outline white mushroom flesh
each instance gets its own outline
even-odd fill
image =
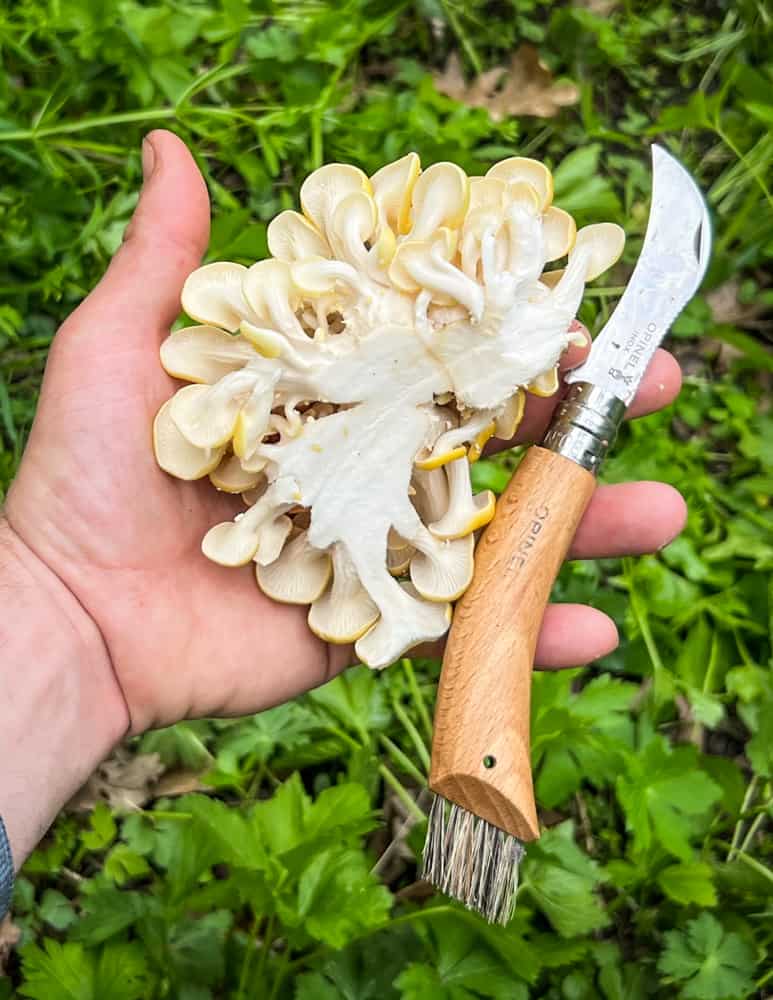
[[[568,345],[586,340],[572,325],[586,282],[613,264],[623,249],[623,230],[606,222],[577,231],[570,216],[552,206],[551,172],[537,161],[514,157],[496,165],[484,178],[467,178],[455,164],[437,164],[421,173],[419,159],[412,153],[369,177],[353,166],[332,163],[311,174],[301,189],[302,214],[284,211],[269,226],[271,257],[248,268],[228,262],[206,265],[187,278],[182,306],[200,325],[172,333],[160,351],[167,372],[190,383],[161,408],[154,427],[154,446],[160,467],[182,480],[210,476],[215,487],[241,493],[248,508],[234,520],[210,528],[201,545],[206,556],[228,567],[255,561],[259,586],[275,600],[310,605],[309,626],[327,642],[356,642],[356,655],[372,667],[384,667],[416,644],[443,636],[450,622],[450,604],[464,592],[474,572],[474,532],[493,517],[494,495],[472,493],[469,470],[490,435],[511,436],[520,420],[527,392],[543,395],[557,390],[557,364]],[[545,274],[545,265],[566,255],[566,268]]]

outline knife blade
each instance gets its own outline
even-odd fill
[[[676,318],[698,289],[707,268],[711,251],[711,225],[707,206],[694,180],[678,160],[661,147],[652,144],[653,180],[650,215],[642,249],[631,278],[611,317],[594,341],[589,356],[584,363],[566,375],[567,383],[586,382],[604,388],[628,405],[634,397],[648,364]]]

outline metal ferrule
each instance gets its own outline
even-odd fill
[[[542,443],[542,447],[568,458],[589,471],[596,474],[609,448],[613,442],[626,409],[625,403],[607,390],[589,382],[578,382],[571,385],[565,398],[559,405]]]

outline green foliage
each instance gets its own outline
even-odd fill
[[[524,862],[517,914],[508,929],[494,928],[417,886],[436,661],[405,661],[378,675],[358,668],[294,703],[242,720],[188,722],[135,741],[136,753],[157,753],[170,774],[197,772],[199,792],[153,800],[126,816],[101,804],[85,815],[62,815],[17,882],[13,919],[23,938],[0,978],[0,995],[61,1000],[246,1000],[410,1000],[418,997],[577,1000],[719,999],[766,995],[773,863],[768,837],[773,773],[773,514],[773,423],[764,397],[773,367],[769,345],[773,235],[770,15],[753,0],[684,6],[669,1],[600,5],[536,0],[411,2],[299,0],[19,1],[0,10],[0,158],[0,497],[13,477],[33,415],[42,367],[57,325],[98,280],[132,212],[140,179],[139,138],[155,125],[173,128],[191,145],[210,188],[214,217],[209,259],[252,260],[266,253],[265,224],[278,210],[294,205],[300,180],[323,160],[350,160],[369,170],[414,148],[425,162],[452,158],[474,174],[513,152],[543,158],[555,168],[556,200],[580,221],[618,220],[629,234],[625,257],[606,284],[589,288],[580,316],[595,333],[607,318],[642,244],[650,185],[648,145],[655,138],[681,155],[707,192],[715,225],[715,253],[705,288],[675,324],[671,344],[687,375],[676,405],[625,428],[605,471],[606,482],[663,478],[684,493],[690,513],[684,535],[656,556],[566,566],[556,586],[557,600],[592,603],[616,619],[621,648],[589,669],[534,676],[532,759],[546,832]],[[536,45],[553,73],[578,83],[581,101],[553,119],[490,119],[487,113],[438,94],[431,78],[452,50],[461,53],[468,76],[506,61],[524,40]],[[512,452],[473,465],[474,485],[501,492],[520,456]]]
[[[686,931],[674,930],[666,934],[666,946],[658,964],[660,970],[680,985],[679,996],[696,1000],[736,1000],[750,995],[755,985],[749,971],[753,967],[755,957],[749,945],[739,934],[725,931],[722,925],[707,912],[688,923]]]

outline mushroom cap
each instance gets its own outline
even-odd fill
[[[178,479],[190,481],[200,479],[212,472],[220,462],[225,448],[200,448],[192,444],[182,435],[171,417],[171,405],[173,400],[169,399],[160,409],[153,423],[153,446],[156,460],[161,469]]]
[[[261,566],[269,565],[278,559],[293,527],[292,519],[284,513],[264,523],[261,529],[257,553],[253,559]]]
[[[471,497],[471,505],[463,511],[456,511],[451,506],[441,519],[429,525],[430,532],[438,538],[451,540],[465,537],[485,526],[493,519],[496,507],[496,495],[490,490],[486,490]]]
[[[487,173],[485,177],[499,179],[510,185],[521,182],[527,183],[537,191],[540,199],[540,206],[543,211],[551,204],[553,196],[553,178],[547,167],[539,161],[524,157],[512,157],[496,163]]]
[[[235,494],[253,490],[257,487],[262,477],[260,472],[249,472],[244,469],[238,457],[233,453],[223,458],[217,467],[208,475],[214,487],[221,491]]]
[[[328,224],[338,203],[349,194],[358,191],[371,192],[371,184],[362,170],[352,165],[339,163],[332,163],[320,167],[307,177],[300,188],[300,199],[303,213],[322,233],[326,233]]]
[[[330,248],[316,226],[300,213],[289,209],[278,214],[267,226],[267,241],[270,252],[274,258],[290,263],[304,258],[310,255],[325,257],[330,257]]]
[[[337,259],[365,268],[365,261],[367,256],[366,241],[370,241],[374,234],[378,223],[378,211],[374,200],[365,190],[357,190],[352,192],[341,199],[335,207],[327,232],[328,239]]]
[[[479,459],[488,440],[495,435],[496,427],[496,420],[491,420],[475,437],[469,448],[467,455],[469,463],[474,463]]]
[[[526,395],[523,388],[519,388],[515,394],[507,400],[496,420],[495,436],[503,440],[510,440],[514,437],[523,417],[525,409]]]
[[[370,178],[373,196],[381,216],[394,233],[405,234],[410,230],[410,212],[412,191],[421,171],[420,159],[416,153],[412,152],[400,159],[384,166]]]
[[[500,178],[487,176],[483,177],[469,177],[469,205],[467,215],[465,219],[465,226],[470,216],[480,210],[486,210],[500,213],[505,203],[507,188],[506,182]]]
[[[593,280],[614,264],[622,254],[625,242],[625,232],[620,226],[612,223],[599,223],[583,227],[577,233],[573,253],[584,251],[588,253],[589,257],[585,278],[587,282]]]
[[[362,636],[377,620],[380,614],[378,607],[361,583],[354,565],[341,544],[334,546],[332,558],[333,578],[332,586],[312,604],[308,617],[308,625],[314,633],[326,641],[338,644],[353,642]]]
[[[291,275],[291,266],[286,261],[269,258],[255,263],[246,272],[243,279],[243,295],[256,316],[267,317],[274,326],[286,333],[292,332],[296,326],[300,332],[294,312],[296,294]]]
[[[324,641],[336,644],[347,644],[357,641],[378,619],[380,614],[378,608],[368,595],[363,587],[359,594],[342,602],[334,600],[330,591],[324,594],[311,605],[308,617],[308,625],[312,632]]]
[[[242,337],[227,333],[217,327],[200,325],[174,331],[162,342],[160,350],[161,363],[170,376],[194,383],[213,384],[225,375],[240,369],[255,356],[255,348]]]
[[[413,187],[411,217],[412,222],[410,234],[412,240],[427,240],[438,228],[445,227],[454,229],[461,226],[469,201],[469,181],[463,170],[455,164],[448,162],[438,162],[420,174]]]
[[[428,457],[416,460],[415,464],[418,469],[425,470],[430,470],[437,469],[453,461],[466,456],[466,448],[462,445],[458,445],[447,448],[447,450],[433,451]]]
[[[374,263],[376,268],[381,271],[387,271],[390,263],[393,258],[396,251],[397,244],[395,235],[392,229],[386,225],[381,225],[375,240],[371,240],[371,247],[368,253],[369,259]],[[380,276],[374,275],[380,279],[381,280]]]
[[[284,603],[307,605],[319,599],[329,584],[332,572],[332,563],[329,553],[314,548],[308,544],[307,535],[304,531],[285,546],[277,559],[268,565],[256,564],[256,578],[261,589],[267,596]]]
[[[526,387],[528,392],[533,395],[542,398],[546,398],[552,396],[558,391],[560,383],[557,365],[548,371],[540,374]]]
[[[226,445],[231,440],[242,403],[244,398],[236,391],[231,391],[227,379],[238,377],[243,373],[239,372],[227,376],[214,386],[193,384],[181,388],[171,400],[170,415],[179,430],[189,442],[200,448],[214,448]]]
[[[462,595],[471,582],[474,568],[474,537],[471,532],[464,537],[451,540],[434,540],[435,544],[430,546],[417,542],[419,550],[412,560],[410,567],[410,578],[418,593],[428,601],[437,602],[453,602]]]
[[[242,282],[248,268],[240,264],[228,262],[215,262],[200,267],[189,275],[184,284],[181,295],[182,308],[186,314],[199,323],[216,326],[232,332],[237,331],[243,318],[255,319],[242,293]]]
[[[260,525],[253,514],[258,506],[256,506],[241,514],[234,521],[217,523],[204,536],[201,547],[204,555],[212,561],[227,567],[237,567],[245,565],[252,561],[258,549]]]
[[[535,217],[543,214],[543,205],[540,191],[531,184],[525,181],[516,181],[506,185],[505,202],[508,208],[520,209]],[[546,215],[550,209],[544,209]]]
[[[281,356],[286,345],[285,339],[277,331],[264,327],[258,327],[248,321],[243,321],[240,325],[240,335],[262,356],[268,358],[276,358]]]
[[[401,657],[404,653],[420,644],[440,638],[446,632],[451,621],[451,604],[432,603],[421,600],[415,588],[408,582],[399,584],[403,595],[402,600],[395,600],[393,614],[388,617],[383,616],[355,643],[355,652],[360,661],[375,669],[386,667]]]
[[[577,234],[577,228],[573,217],[563,210],[552,205],[543,215],[543,232],[545,239],[545,258],[546,262],[554,261],[568,254],[574,246]]]
[[[247,510],[237,515],[233,521],[217,524],[207,532],[202,542],[202,550],[205,556],[222,565],[234,567],[245,565],[253,560],[258,550],[262,533],[273,520],[292,506],[291,494],[298,488],[289,476],[269,484],[254,505]]]
[[[273,377],[269,376],[256,383],[250,395],[238,411],[232,430],[234,452],[244,462],[254,462],[256,452],[269,429],[272,408],[274,404],[273,395],[274,388],[280,372],[276,371]]]

